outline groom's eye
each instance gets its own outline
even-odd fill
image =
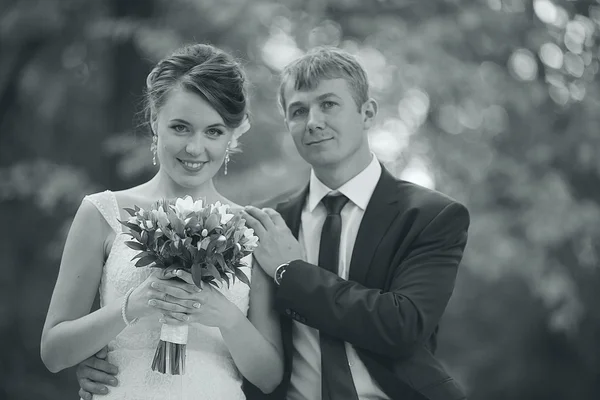
[[[331,101],[324,101],[322,104],[323,109],[329,109],[335,106],[336,104],[335,102]]]
[[[306,113],[306,109],[302,108],[301,108],[294,110],[292,113],[292,117],[300,116],[305,114]]]

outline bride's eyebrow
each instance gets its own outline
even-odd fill
[[[172,119],[168,122],[172,123],[176,122],[177,123],[181,123],[189,125],[193,125],[188,121],[183,119],[177,118],[173,118],[175,119]]]
[[[226,128],[226,126],[222,123],[216,123],[209,125],[205,128],[213,128],[217,127]]]

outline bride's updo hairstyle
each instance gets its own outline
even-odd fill
[[[147,121],[152,125],[155,121],[158,112],[165,102],[171,90],[179,87],[201,96],[214,108],[223,119],[226,126],[233,129],[239,127],[245,119],[247,112],[247,83],[245,74],[240,64],[229,54],[215,47],[205,44],[196,44],[183,47],[158,63],[149,74],[146,80],[146,113]]]

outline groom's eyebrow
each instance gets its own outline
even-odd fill
[[[321,101],[325,99],[330,97],[334,97],[339,98],[335,93],[331,92],[323,94],[322,94],[317,97],[316,99],[317,101]],[[288,111],[289,111],[294,107],[303,105],[306,103],[299,101],[298,101],[291,103],[288,107]]]

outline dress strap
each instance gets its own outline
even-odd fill
[[[121,216],[120,215],[119,209],[115,194],[111,191],[107,190],[106,191],[85,196],[83,200],[87,200],[94,205],[105,219],[109,225],[117,234],[122,232],[122,226],[118,220]]]

